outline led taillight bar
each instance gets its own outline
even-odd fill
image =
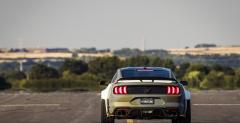
[[[167,94],[170,95],[178,95],[180,92],[180,90],[178,86],[167,86]]]
[[[116,94],[127,94],[127,86],[115,86],[113,90],[113,93]]]

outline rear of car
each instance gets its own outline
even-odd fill
[[[118,70],[112,81],[105,90],[103,90],[101,94],[102,100],[102,107],[104,111],[103,113],[106,117],[102,116],[102,123],[107,123],[114,122],[114,119],[172,119],[173,123],[177,123],[181,120],[177,120],[178,117],[185,117],[186,113],[187,105],[187,101],[185,98],[184,87],[178,82],[176,80],[173,74],[169,69],[163,68],[150,68],[134,67],[132,68],[123,68]]]

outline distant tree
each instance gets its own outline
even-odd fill
[[[233,75],[234,77],[235,73],[235,72],[233,68],[226,66],[223,67],[223,72],[227,75]]]
[[[172,69],[173,71],[175,70],[175,66],[173,61],[169,59],[165,59],[163,60],[158,57],[144,56],[135,56],[137,57],[132,57],[128,58],[125,62],[125,66],[133,66],[142,67],[146,66],[146,67],[150,66],[157,67],[166,67]]]
[[[0,90],[2,90],[10,88],[11,86],[6,80],[4,77],[0,76]]]
[[[59,76],[59,74],[57,70],[51,67],[46,66],[46,65],[41,64],[37,64],[33,66],[32,67],[30,71],[29,78],[32,79],[45,79],[54,78],[58,78]]]
[[[210,71],[211,69],[209,67],[202,64],[191,64],[188,69],[187,72],[194,71],[199,71],[205,74],[206,76]]]
[[[67,59],[60,68],[60,70],[61,72],[68,71],[75,74],[81,74],[87,71],[88,71],[88,64],[83,61],[79,60],[69,59]]]
[[[233,89],[237,88],[236,85],[235,81],[234,80],[234,76],[230,75],[225,75],[224,78],[224,83],[222,88],[225,89]]]
[[[18,71],[8,71],[10,72],[6,72],[5,75],[6,78],[12,80],[21,80],[26,78],[26,76],[24,72]]]
[[[176,69],[176,77],[181,79],[185,74],[190,65],[190,63],[186,62],[183,63],[178,66],[180,67]]]
[[[110,80],[113,76],[118,68],[122,67],[122,63],[118,57],[101,57],[103,58],[98,58],[89,62],[89,72],[99,76],[100,77],[104,79]]]
[[[213,64],[211,67],[212,70],[219,71],[223,71],[224,68],[220,65],[218,64]]]
[[[212,65],[211,69],[216,71],[223,72],[227,75],[235,75],[235,73],[234,69],[230,68],[232,67],[217,65],[219,64],[215,64],[213,65]]]
[[[234,80],[238,88],[240,88],[240,68],[239,68],[235,70],[235,75]]]
[[[185,80],[189,82],[189,87],[198,88],[199,88],[201,82],[203,77],[203,74],[199,71],[192,71],[187,73],[186,73],[184,77],[182,78]]]
[[[175,71],[176,67],[174,64],[174,62],[170,59],[165,59],[163,62],[163,67],[169,68],[173,71]]]
[[[133,66],[131,67],[135,66],[142,67],[140,66],[144,67],[146,66],[146,67],[150,65],[150,61],[149,57],[145,56],[135,56],[137,57],[132,57],[128,58],[125,62],[125,66]]]
[[[1,63],[0,66],[0,71],[3,72],[15,70],[19,69],[18,65],[19,67],[19,63],[15,62],[7,62],[5,63]]]
[[[164,60],[163,60],[158,57],[150,57],[150,61],[149,66],[158,67],[162,67],[163,65]]]
[[[222,88],[224,85],[224,74],[223,72],[219,72],[212,70],[214,71],[212,71],[206,76],[205,77],[203,81],[200,86],[200,87],[204,89],[217,88]]]

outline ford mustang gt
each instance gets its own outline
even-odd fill
[[[190,92],[185,89],[183,85],[187,85],[187,81],[177,81],[173,73],[170,69],[161,67],[127,67],[118,69],[111,82],[101,93],[101,123],[114,123],[115,119],[170,119],[174,123],[191,123],[191,99]]]

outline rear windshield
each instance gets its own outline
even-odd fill
[[[124,78],[146,78],[144,77],[149,78],[167,78],[172,79],[171,76],[171,72],[167,70],[159,70],[143,69],[137,69],[139,70],[133,69],[126,69],[128,70],[123,70],[121,71],[123,79]]]

